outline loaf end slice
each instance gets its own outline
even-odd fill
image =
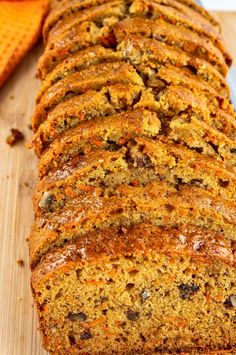
[[[63,249],[55,249],[45,257],[32,273],[32,287],[37,307],[45,348],[53,354],[81,353],[100,354],[122,353],[135,354],[164,353],[184,351],[195,351],[199,354],[208,350],[228,349],[236,343],[235,309],[236,305],[235,264],[232,250],[222,235],[194,227],[161,228],[145,223],[127,228],[114,228],[90,233],[68,244]],[[168,343],[166,339],[168,333]]]

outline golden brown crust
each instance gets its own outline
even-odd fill
[[[235,228],[236,220],[236,206],[232,202],[223,200],[216,194],[197,187],[187,186],[182,187],[177,190],[169,184],[165,183],[156,182],[148,184],[146,187],[141,187],[121,186],[108,193],[99,188],[95,188],[83,195],[68,201],[62,210],[51,213],[45,214],[43,218],[39,218],[35,221],[29,241],[31,266],[34,267],[43,255],[54,246],[58,246],[63,244],[64,240],[71,240],[75,235],[79,236],[96,229],[107,228],[113,226],[124,226],[139,222],[147,219],[160,226],[170,226],[183,224],[194,224],[198,226],[204,226],[211,230],[219,231],[223,230],[228,239],[235,240],[236,238]]]
[[[213,88],[210,84],[205,82],[201,77],[201,75],[197,76],[191,72],[191,62],[189,69],[188,66],[180,68],[169,65],[164,66],[160,66],[157,71],[157,74],[150,72],[147,84],[155,89],[155,78],[162,80],[168,85],[174,84],[182,86],[192,90],[193,94],[198,95],[204,95],[206,98],[210,109],[215,113],[220,110],[225,112],[227,114],[231,115],[231,121],[235,122],[236,113],[233,106],[230,102],[229,99],[219,94],[219,92]],[[192,68],[193,72],[195,70]],[[154,81],[154,83],[151,82]]]
[[[64,18],[55,24],[48,37],[48,44],[62,34],[71,29],[81,22],[86,20],[92,16],[96,16],[102,8],[102,16],[110,16],[110,10],[118,5],[122,9],[119,13],[120,17],[121,18],[130,13],[133,15],[142,7],[142,12],[145,14],[143,10],[143,6],[151,6],[153,11],[157,13],[161,11],[166,15],[165,18],[170,21],[174,18],[180,20],[180,24],[184,24],[186,26],[193,26],[193,28],[201,33],[204,33],[208,36],[216,40],[221,41],[218,31],[206,20],[200,15],[190,8],[174,0],[157,0],[151,1],[147,0],[143,1],[133,1],[126,6],[128,4],[123,1],[115,0],[109,3],[105,3],[99,6],[96,6],[89,9],[85,9],[79,12],[80,17],[76,12],[76,8],[80,6],[75,6],[75,14],[69,14]]]
[[[96,44],[100,44],[107,47],[115,47],[115,43],[109,40],[109,26],[105,25],[100,25],[103,19],[107,17],[113,19],[113,18],[118,20],[125,10],[124,1],[115,1],[106,6],[106,4],[92,10],[85,11],[78,16],[75,16],[74,22],[77,23],[77,27],[72,27],[71,31],[56,36],[56,32],[53,36],[53,42],[47,44],[44,53],[40,59],[38,67],[38,74],[41,78],[45,78],[45,76],[52,68],[77,50],[81,50]],[[70,18],[66,18],[66,22],[69,27],[73,22]],[[61,26],[59,21],[59,31],[61,31]]]
[[[52,273],[61,268],[67,268],[69,263],[78,262],[95,262],[103,258],[115,259],[117,257],[133,255],[137,253],[147,254],[156,253],[162,253],[175,256],[175,254],[197,258],[201,262],[210,263],[212,260],[220,258],[223,262],[235,265],[235,258],[229,243],[222,234],[218,234],[211,231],[193,226],[181,226],[178,228],[161,228],[146,222],[129,227],[113,228],[92,232],[72,241],[62,248],[55,249],[45,256],[33,271],[32,280],[33,287],[36,287],[36,283],[47,274]]]
[[[201,146],[206,139],[208,143],[212,141],[217,147],[220,143],[220,141],[224,142],[222,149],[216,152],[212,151],[213,155],[216,153],[228,160],[230,165],[230,159],[232,159],[232,164],[235,165],[235,159],[233,151],[235,144],[233,140],[228,137],[228,130],[232,131],[233,125],[233,121],[228,119],[218,111],[219,103],[216,99],[214,103],[214,97],[204,95],[193,87],[191,90],[180,85],[170,85],[154,96],[151,92],[138,85],[140,97],[136,101],[131,96],[136,108],[142,107],[146,107],[158,113],[159,117],[165,116],[168,120],[170,126],[177,122],[175,116],[182,112],[187,112],[178,118],[183,120],[184,116],[187,123],[190,119],[190,114],[192,114],[191,121],[194,121],[194,125],[200,125],[201,129],[199,132],[192,133],[196,134],[196,139],[191,143],[187,142],[188,136],[183,135],[184,142],[191,146],[201,141]],[[81,118],[84,119],[83,106],[88,110],[86,119],[90,119],[89,112],[92,106],[95,102],[89,102],[90,91],[85,94],[80,96],[75,100],[71,99],[60,104],[49,114],[47,119],[38,130],[33,139],[33,145],[37,153],[40,155],[46,147],[66,129],[70,126],[74,126],[78,124]],[[75,123],[69,123],[64,129],[60,120],[70,119],[71,114],[74,116]],[[105,102],[103,110],[100,100],[96,103],[101,109],[96,111],[96,116],[104,116]],[[129,108],[128,101],[129,93],[127,90],[124,94],[125,100],[124,109]],[[103,102],[107,100],[106,95],[103,99],[103,91],[97,93],[95,97],[101,97]],[[167,135],[174,139],[171,132],[166,131]],[[210,154],[211,149],[206,148],[208,152],[205,153]],[[200,120],[204,122],[201,128]],[[174,134],[178,134],[176,128]],[[221,130],[226,133],[220,133]],[[186,128],[181,126],[178,128]],[[175,122],[171,122],[175,119]]]
[[[217,35],[219,31],[207,20],[199,13],[193,10],[193,8],[189,6],[186,6],[183,2],[176,0],[153,0],[154,3],[157,3],[161,5],[168,6],[183,14],[191,19],[193,19],[196,21],[209,31]]]
[[[207,104],[212,117],[206,122],[211,124],[214,127],[225,133],[230,139],[235,139],[236,125],[234,110],[228,99],[221,96],[213,89],[198,77],[198,78],[187,69],[170,66],[158,66],[157,70],[152,69],[144,65],[142,71],[142,76],[146,85],[152,88],[156,93],[167,85],[175,84],[183,86],[192,90],[194,95],[200,99],[200,97],[202,102],[200,106],[205,107],[205,99],[207,99]],[[68,73],[66,63],[60,70],[59,74],[54,73],[60,77],[67,77],[70,73]],[[38,128],[38,122],[34,119],[34,129]],[[61,74],[63,69],[66,74]],[[71,68],[73,74],[74,69]]]
[[[92,36],[96,35],[97,30],[102,36],[103,30],[110,28],[104,24],[106,18],[114,18],[118,20],[124,17],[126,13],[127,8],[125,0],[114,0],[104,4],[94,7],[90,9],[86,9],[80,12],[79,15],[76,13],[66,17],[57,23],[52,29],[49,35],[47,42],[46,49],[51,49],[57,47],[61,47],[61,45],[65,45],[64,41],[70,39],[71,40],[78,34],[78,30],[83,23],[92,23],[94,30]]]

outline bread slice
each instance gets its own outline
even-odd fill
[[[111,24],[123,17],[126,12],[126,2],[122,0],[116,0],[109,3],[91,9],[85,10],[79,16],[75,14],[73,17],[66,17],[63,27],[61,21],[53,28],[54,32],[52,37],[52,41],[48,41],[44,53],[40,59],[38,66],[38,76],[42,79],[44,79],[47,73],[51,70],[64,59],[74,52],[96,44],[101,44],[110,47],[110,46],[115,47],[116,42],[108,41],[110,27],[106,23],[106,18],[111,19]],[[68,32],[65,31],[68,27],[72,29]]]
[[[63,38],[63,35],[67,33],[72,33],[76,34],[76,30],[79,25],[83,22],[87,21],[91,21],[95,23],[100,28],[102,28],[105,22],[104,20],[108,18],[117,18],[117,20],[123,18],[128,12],[129,3],[123,0],[101,1],[99,0],[96,5],[89,8],[84,8],[80,11],[76,11],[81,9],[81,3],[74,4],[71,9],[69,7],[69,13],[65,12],[66,16],[60,15],[62,16],[61,20],[55,23],[50,32],[47,38],[47,42],[46,43],[49,48],[53,46],[57,45],[59,38]],[[94,0],[90,1],[90,3],[94,3]]]
[[[198,57],[207,61],[217,68],[224,76],[227,74],[228,68],[222,53],[208,38],[190,30],[182,27],[178,27],[162,20],[158,19],[153,20],[151,19],[139,17],[134,17],[132,18],[125,18],[124,20],[117,22],[112,26],[117,42],[119,43],[124,39],[127,34],[136,34],[144,36],[148,38],[152,38],[183,50],[193,57]]]
[[[94,187],[105,188],[115,188],[123,184],[127,184],[133,186],[144,186],[153,181],[167,181],[174,186],[187,185],[199,186],[210,191],[214,191],[224,199],[236,201],[236,178],[234,173],[226,169],[223,165],[204,157],[200,154],[164,140],[154,140],[139,137],[134,139],[130,138],[122,148],[117,144],[115,152],[113,149],[114,141],[106,146],[104,150],[100,149],[94,150],[81,156],[75,155],[70,158],[69,162],[56,169],[51,169],[48,175],[46,176],[38,183],[34,197],[34,203],[35,215],[38,216],[49,211],[54,211],[59,208],[63,207],[68,200],[88,191],[93,191]]]
[[[224,161],[230,166],[235,166],[235,141],[220,131],[223,125],[227,134],[224,116],[216,113],[215,105],[219,104],[217,100],[213,102],[193,88],[190,90],[179,85],[170,85],[156,95],[148,90],[140,87],[138,93],[132,94],[133,88],[120,94],[125,97],[125,101],[121,102],[118,101],[119,109],[127,110],[132,107],[139,108],[147,108],[157,113],[162,125],[161,124],[162,133],[173,140],[181,143],[197,150],[201,150],[205,155],[212,156]],[[95,94],[88,92],[75,99],[71,99],[59,105],[48,115],[48,119],[40,126],[32,141],[32,146],[40,156],[50,143],[70,127],[77,126],[81,120],[93,118],[95,116],[105,116],[107,111],[110,114],[114,104],[103,105],[109,100],[112,101],[110,96],[107,100],[104,90]],[[230,122],[226,122],[231,130]],[[87,98],[94,97],[92,101]],[[83,116],[86,109],[86,117]]]
[[[169,85],[174,84],[189,88],[197,95],[203,95],[207,98],[210,111],[215,114],[218,109],[222,110],[232,115],[231,122],[235,122],[235,114],[234,109],[228,98],[220,95],[215,89],[211,87],[213,77],[209,76],[210,83],[205,81],[206,75],[203,74],[201,66],[197,65],[199,73],[193,73],[195,67],[190,65],[193,61],[180,63],[179,56],[175,53],[175,58],[177,58],[176,66],[167,64],[174,62],[174,57],[171,57],[171,53],[166,52],[166,56],[159,50],[159,57],[161,64],[146,61],[147,56],[144,52],[140,59],[140,53],[136,53],[134,48],[135,55],[131,57],[130,61],[137,70],[146,86],[152,88],[156,93]],[[88,88],[93,88],[98,82],[99,78],[96,74],[91,81],[91,74],[98,68],[98,75],[100,70],[104,70],[104,75],[113,75],[115,79],[122,80],[122,74],[119,79],[119,73],[109,73],[110,68],[120,65],[117,63],[101,64],[97,67],[92,65],[90,67],[77,72],[80,67],[80,63],[87,61],[87,50],[81,52],[80,61],[77,60],[77,56],[68,64],[66,60],[53,70],[48,79],[43,86],[38,97],[38,105],[35,113],[33,117],[33,127],[35,131],[45,118],[48,111],[59,101],[62,95],[62,100],[67,97],[63,95],[68,86],[68,82],[75,82],[81,76],[83,80],[70,87],[69,96],[75,95]],[[141,80],[135,75],[135,71],[132,69],[128,76],[137,84],[141,84]],[[124,68],[130,70],[129,67],[123,67],[121,63],[121,71]],[[99,48],[99,53],[107,53]],[[50,82],[53,82],[52,88],[49,87]],[[121,54],[117,55],[115,58],[119,58]],[[44,115],[41,114],[45,111]]]
[[[103,63],[91,66],[69,76],[56,83],[46,90],[41,99],[39,104],[37,105],[34,113],[33,122],[37,122],[38,125],[44,120],[49,112],[59,103],[73,96],[81,94],[89,90],[101,90],[104,86],[118,83],[125,84],[130,84],[143,86],[143,81],[132,66],[123,62],[116,62],[112,63]]]
[[[122,146],[129,140],[137,136],[155,137],[159,132],[161,124],[156,114],[153,112],[143,109],[136,109],[119,113],[115,115],[103,117],[98,117],[87,121],[83,121],[76,127],[68,130],[63,133],[60,138],[55,140],[44,153],[39,161],[39,175],[41,179],[44,176],[50,171],[56,170],[69,160],[87,153],[96,148],[107,150],[118,149]],[[116,125],[118,121],[120,125]]]
[[[235,229],[236,219],[236,206],[234,202],[224,200],[214,193],[195,186],[181,186],[177,189],[168,183],[153,182],[144,187],[137,187],[124,185],[114,189],[105,189],[97,188],[87,191],[86,195],[82,195],[68,201],[61,210],[47,213],[35,220],[29,240],[30,254],[30,262],[32,267],[36,265],[42,256],[55,246],[59,246],[72,239],[76,236],[79,236],[96,229],[108,228],[114,226],[124,226],[144,221],[146,219],[152,221],[155,225],[171,227],[183,224],[190,224],[216,231],[217,232],[224,233],[228,240],[236,240],[236,233]]]
[[[144,64],[142,65],[135,65],[137,69],[141,74],[141,76],[146,86],[151,88],[156,93],[163,90],[166,86],[176,84],[187,88],[191,90],[190,96],[196,95],[202,102],[201,106],[206,106],[207,105],[210,110],[210,115],[208,122],[214,127],[225,133],[230,138],[235,139],[236,125],[234,108],[228,99],[223,97],[198,77],[193,74],[187,69],[170,66],[159,65],[157,69]],[[72,59],[72,63],[67,64],[66,61],[60,64],[58,70],[56,69],[51,74],[47,82],[47,86],[52,81],[58,82],[60,80],[67,77],[77,69],[76,60]],[[35,117],[34,124],[34,130],[38,128],[39,123]],[[79,63],[84,59],[81,55]]]
[[[109,48],[105,48],[100,45],[96,45],[83,50],[79,51],[72,54],[64,61],[56,66],[52,72],[48,74],[42,84],[42,86],[36,100],[37,105],[39,103],[43,95],[52,85],[56,83],[60,80],[65,78],[69,75],[76,72],[81,70],[89,66],[99,64],[101,63],[116,62],[120,61],[122,58],[121,53]]]
[[[58,22],[76,13],[80,15],[81,18],[81,12],[86,14],[87,13],[91,12],[92,13],[98,9],[100,9],[100,5],[104,5],[103,8],[107,9],[107,4],[112,1],[108,0],[81,0],[80,2],[76,1],[65,1],[59,6],[54,8],[48,16],[43,29],[43,34],[45,42],[47,42],[48,38],[50,35],[50,31],[55,27],[57,28],[61,27],[61,22]],[[84,11],[82,10],[86,10],[86,12]]]
[[[213,26],[209,26],[209,22],[201,21],[197,18],[193,12],[187,14],[182,12],[175,6],[170,6],[169,7],[170,3],[160,0],[161,1],[143,0],[135,0],[128,10],[133,15],[139,15],[144,17],[159,18],[164,19],[164,20],[177,26],[185,27],[209,38],[220,50],[226,59],[226,61],[230,63],[231,59],[232,60],[228,53],[222,40],[221,36],[217,30]]]
[[[105,62],[112,62],[122,60],[122,53],[119,51],[114,51],[113,49],[105,48],[100,45],[95,45],[84,50],[78,51],[57,65],[52,72],[47,75],[42,85],[42,87],[37,97],[37,103],[39,103],[45,91],[52,85],[73,73],[81,70],[88,66]],[[206,86],[206,79],[203,75],[199,67],[199,64],[195,64],[194,60],[189,58],[189,60],[180,62],[176,53],[170,50],[168,56],[164,57],[160,52],[156,59],[159,58],[159,62],[153,63],[153,61],[146,63],[140,59],[137,64],[137,58],[129,58],[138,69],[141,69],[143,75],[149,74],[146,68],[150,68],[150,71],[156,72],[158,73],[169,69],[174,71],[173,76],[187,76],[187,83],[194,80],[194,85],[203,86],[208,87],[208,91],[214,91],[215,96],[220,94],[213,90],[211,86]],[[176,63],[177,66],[170,65],[170,63]],[[169,64],[167,67],[162,64]]]
[[[43,55],[39,59],[37,67],[37,75],[41,80],[45,80],[48,74],[51,71],[64,60],[67,59],[76,52],[85,50],[96,45],[100,45],[100,29],[91,21],[86,21],[81,24],[77,30],[77,36],[74,36],[71,40],[66,43],[64,40],[61,44],[61,48],[48,49],[44,51]]]
[[[157,40],[143,37],[136,35],[127,35],[122,42],[118,45],[118,49],[122,51],[123,58],[127,61],[131,62],[134,66],[138,66],[142,65],[144,67],[148,65],[152,68],[158,68],[158,64],[173,65],[177,67],[188,69],[201,78],[213,88],[222,96],[229,97],[229,90],[225,78],[211,65],[207,62],[198,58],[194,58],[190,56],[182,50],[175,48]]]
[[[139,63],[142,65],[137,65],[140,71],[144,81],[147,86],[152,88],[156,92],[160,91],[160,87],[164,87],[170,85],[180,85],[191,90],[194,95],[203,95],[207,99],[207,103],[212,113],[220,112],[219,110],[231,115],[231,122],[235,121],[235,117],[236,117],[234,108],[229,99],[219,94],[220,93],[201,78],[201,74],[194,73],[194,68],[190,66],[176,67],[168,64],[155,67],[152,65],[150,66],[147,64],[145,69],[143,64]]]
[[[223,235],[189,225],[172,228],[160,228],[146,222],[137,225],[123,228],[113,228],[92,232],[69,243],[63,248],[55,248],[37,265],[32,274],[31,284],[37,308],[45,348],[52,354],[83,353],[99,353],[108,355],[112,353],[143,354],[155,353],[162,354],[172,353],[205,354],[212,350],[212,353],[227,353],[236,342],[235,307],[236,290],[235,279],[235,258],[232,249]]]
[[[210,32],[213,34],[219,34],[219,30],[214,27],[208,19],[204,18],[204,16],[190,7],[185,5],[184,3],[177,0],[153,0],[153,3],[159,4],[164,7],[166,7],[173,8],[177,13],[177,11],[190,19],[192,19],[195,21],[204,28],[207,28],[209,33]]]
[[[44,41],[47,42],[48,36],[51,30],[58,22],[76,12],[82,11],[86,9],[87,10],[93,10],[94,7],[97,6],[105,4],[109,1],[107,0],[81,0],[80,2],[76,1],[63,1],[58,2],[58,6],[52,6],[52,9],[44,24],[43,33]]]
[[[236,165],[235,146],[235,141],[228,138],[218,130],[214,129],[203,121],[193,116],[189,119],[189,115],[183,114],[184,115],[175,116],[171,121],[169,125],[169,133],[168,137],[172,139],[173,141],[180,142],[188,147],[205,155],[213,158],[220,161],[230,168],[234,170]]]
[[[139,10],[142,16],[146,15],[146,8],[149,7],[156,17],[162,10],[165,15],[164,18],[171,22],[177,19],[179,24],[185,27],[190,27],[200,33],[202,33],[209,37],[217,43],[217,45],[222,45],[222,41],[218,31],[212,24],[199,14],[190,8],[174,0],[159,0],[149,1],[151,0],[137,1],[123,1],[124,6],[119,19],[126,16],[139,14]],[[61,35],[71,30],[74,31],[79,23],[93,17],[87,17],[102,11],[102,18],[112,16],[109,11],[119,5],[118,1],[113,0],[111,2],[96,6],[81,10],[80,12],[81,6],[77,4],[68,9],[72,13],[67,13],[68,7],[64,13],[67,16],[63,17],[63,9],[61,15],[62,19],[53,26],[47,38],[47,43],[54,43],[54,40]],[[120,4],[122,4],[121,0]]]
[[[152,60],[148,62],[146,61],[147,54],[140,51],[133,55],[128,58],[141,75],[143,80],[147,86],[155,89],[155,91],[159,90],[169,84],[180,84],[186,87],[196,89],[209,97],[216,107],[218,107],[235,116],[234,108],[227,98],[221,95],[212,87],[210,82],[206,82],[206,75],[203,75],[201,65],[190,58],[188,58],[187,63],[183,57],[181,61],[175,51],[170,51],[163,55],[163,51],[159,50],[157,59],[160,60],[155,62]],[[69,59],[65,60],[61,63],[48,75],[46,80],[45,80],[38,96],[37,103],[39,103],[46,90],[52,85],[87,66],[93,65],[95,61],[100,62],[113,61],[121,59],[121,52],[114,52],[110,49],[106,49],[100,46],[97,46],[78,52]],[[212,74],[208,77],[208,81],[214,80]],[[127,48],[124,48],[123,54],[125,57]],[[129,48],[135,53],[135,48]],[[174,62],[176,66],[169,64]]]
[[[227,129],[227,136],[223,133],[226,127],[230,127],[230,121],[217,119],[213,116],[182,114],[168,118],[168,116],[161,116],[161,110],[159,116],[162,117],[162,124],[155,113],[141,109],[137,109],[112,116],[94,118],[90,120],[82,122],[74,128],[66,130],[60,137],[55,139],[42,155],[39,164],[39,175],[42,179],[50,170],[56,170],[69,160],[78,155],[84,154],[94,149],[98,148],[109,149],[113,146],[117,149],[127,142],[128,139],[134,137],[134,134],[154,137],[159,133],[163,135],[163,127],[165,127],[165,132],[169,139],[180,142],[199,153],[221,160],[225,158],[223,165],[234,166],[235,158],[235,136],[230,140],[229,129]],[[73,103],[74,114],[78,116],[80,111],[75,108]],[[168,96],[176,97],[171,89]],[[185,107],[179,106],[179,112],[184,111]],[[153,104],[152,108],[157,110],[157,106]],[[186,98],[179,102],[188,102]],[[234,133],[233,126],[231,128],[232,136]],[[191,134],[187,131],[191,127]],[[141,108],[142,97],[139,104]],[[117,128],[117,121],[119,121],[119,125]],[[184,94],[183,89],[180,94]],[[35,140],[34,144],[39,143]],[[170,102],[170,99],[165,101]],[[62,107],[65,108],[65,103]]]
[[[111,36],[114,23],[125,17],[130,13],[132,15],[144,16],[146,11],[153,11],[152,17],[157,18],[162,17],[166,21],[191,30],[193,35],[195,30],[201,36],[209,38],[210,30],[211,25],[206,20],[207,25],[207,29],[200,23],[198,18],[194,21],[195,15],[193,10],[192,18],[179,12],[179,5],[186,10],[186,6],[183,6],[175,1],[175,8],[171,7],[155,4],[153,9],[152,3],[136,1],[127,9],[127,2],[112,1],[109,5],[105,4],[89,8],[79,12],[79,17],[76,10],[83,8],[83,3],[71,3],[67,8],[59,10],[58,15],[63,18],[56,23],[50,34],[51,40],[48,41],[45,52],[40,61],[38,68],[38,73],[41,78],[45,78],[45,75],[56,65],[74,51],[87,47],[90,45],[99,43],[106,46],[113,47],[116,43],[114,36]],[[230,65],[232,61],[227,52],[218,34],[212,34],[211,38],[213,49],[215,45],[223,52],[226,63]],[[76,13],[69,15],[69,13],[73,11]],[[165,11],[168,7],[170,13]],[[191,44],[195,47],[197,44]],[[89,2],[94,4],[94,1]],[[185,44],[185,49],[188,47]],[[177,3],[178,11],[176,8]]]
[[[45,41],[47,41],[48,35],[51,29],[55,26],[57,22],[70,15],[73,13],[78,12],[84,9],[90,9],[96,5],[96,6],[107,3],[110,0],[81,0],[80,2],[76,1],[70,1],[66,0],[62,1],[58,0],[59,6],[55,6],[49,15],[44,26],[44,30],[43,33]],[[195,3],[195,1],[189,0],[182,0],[179,1],[185,4],[199,13],[214,25],[214,29],[215,27],[218,32],[220,30],[218,21],[200,6]]]
[[[205,155],[212,156],[225,162],[228,166],[235,167],[235,140],[231,139],[225,134],[218,129],[214,113],[212,116],[209,111],[210,105],[205,101],[203,96],[199,95],[193,95],[192,91],[189,90],[180,86],[171,85],[158,94],[157,101],[159,105],[158,114],[162,124],[162,130],[167,137],[170,138],[176,142],[180,142],[190,148],[201,152]]]
[[[128,34],[122,36],[118,30],[117,37],[115,25],[111,25],[109,30],[101,30],[91,23],[84,22],[77,28],[76,33],[65,33],[63,38],[59,37],[57,46],[55,43],[52,47],[48,47],[40,61],[39,70],[45,79],[46,73],[74,52],[95,44],[99,44],[115,48],[117,43],[126,42],[122,45],[116,48],[118,49],[125,47],[123,53],[125,59],[131,60],[131,64],[135,64],[138,58],[134,55],[139,51],[139,57],[146,54],[148,59],[158,64],[164,63],[174,64],[179,67],[188,66],[193,68],[194,72],[197,72],[205,80],[210,81],[212,86],[216,80],[221,82],[218,90],[227,90],[226,85],[223,78],[214,67],[197,55],[197,58],[191,57],[194,54],[186,48],[196,48],[196,41],[192,40],[191,45],[182,32],[188,31],[180,28],[179,39],[178,38],[178,30],[172,39],[169,34],[169,40],[163,41],[160,34],[161,30],[159,34],[155,39],[149,38],[143,38],[139,36],[132,35],[133,32],[127,28]],[[146,44],[151,46],[151,53],[145,53]],[[205,77],[201,69],[206,66]],[[198,36],[194,32],[193,35]],[[225,74],[227,70],[225,66]],[[203,47],[199,44],[201,49]]]
[[[133,107],[150,109],[152,111],[157,110],[157,105],[152,94],[146,89],[142,90],[140,86],[129,84],[117,84],[113,85],[108,85],[98,92],[92,90],[88,91],[82,95],[72,98],[61,103],[48,115],[47,120],[43,122],[35,134],[32,140],[31,147],[35,149],[36,153],[40,156],[44,150],[48,147],[53,140],[59,137],[63,132],[72,127],[77,126],[80,122],[98,117],[102,117],[129,110]]]
[[[217,32],[221,33],[221,28],[219,23],[215,16],[210,13],[197,3],[196,4],[195,0],[180,0],[178,1],[184,4],[193,9],[199,13],[213,25]]]

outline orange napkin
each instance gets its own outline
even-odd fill
[[[48,8],[48,0],[35,0],[27,1],[29,0],[15,1],[4,1],[0,0],[0,86],[2,86],[5,81],[10,75],[21,60],[32,46],[35,44],[41,33],[42,23]]]

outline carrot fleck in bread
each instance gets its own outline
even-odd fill
[[[228,354],[236,352],[236,166],[236,115],[231,102],[226,76],[232,61],[224,46],[219,25],[213,17],[191,0],[52,0],[50,13],[44,27],[45,51],[39,62],[38,71],[42,86],[37,97],[32,123],[34,134],[30,145],[39,157],[39,178],[33,198],[35,218],[29,240],[30,264],[32,271],[31,283],[45,349],[55,355],[78,354],[86,355],[105,354],[184,354],[189,355]]]

